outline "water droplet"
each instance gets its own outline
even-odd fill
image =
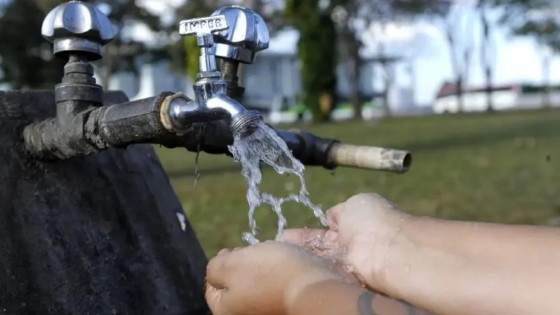
[[[259,241],[252,233],[248,232],[244,232],[242,235],[242,240],[250,245],[255,245],[259,243]]]
[[[186,218],[184,214],[180,213],[176,213],[176,215],[179,221],[182,231],[186,231]]]
[[[199,161],[200,150],[197,150],[195,158],[195,168],[194,173],[195,171],[194,191],[197,191],[198,186],[201,175],[200,176]]]

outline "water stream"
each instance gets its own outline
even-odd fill
[[[248,185],[247,197],[249,208],[249,222],[250,232],[243,233],[243,240],[251,245],[260,242],[257,238],[258,228],[254,217],[255,209],[261,205],[270,205],[278,217],[276,240],[282,240],[284,229],[287,223],[282,211],[282,205],[286,202],[296,202],[307,206],[325,227],[328,223],[322,209],[310,201],[303,174],[305,168],[303,164],[293,156],[286,143],[276,133],[273,129],[267,126],[264,122],[260,121],[255,132],[248,136],[234,134],[234,144],[228,147],[235,160],[242,164],[242,175],[246,178]],[[296,194],[291,194],[285,197],[276,197],[269,193],[260,191],[259,186],[262,180],[261,161],[273,167],[278,174],[294,174],[300,179],[300,191]]]

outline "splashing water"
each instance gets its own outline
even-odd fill
[[[286,143],[275,132],[263,122],[259,121],[256,129],[252,134],[245,136],[238,134],[234,134],[234,144],[228,147],[235,160],[242,164],[242,175],[246,178],[248,185],[247,198],[249,206],[249,224],[251,231],[243,234],[243,240],[251,245],[259,242],[256,237],[258,230],[254,216],[255,209],[260,205],[267,204],[271,206],[273,211],[277,214],[278,220],[276,240],[282,240],[283,232],[287,222],[282,212],[282,205],[286,202],[298,202],[308,207],[325,227],[328,223],[320,207],[310,202],[303,175],[304,165],[292,155]],[[278,174],[295,174],[299,178],[301,185],[298,194],[291,194],[286,197],[278,198],[269,193],[258,191],[262,178],[260,166],[261,161],[273,167]]]

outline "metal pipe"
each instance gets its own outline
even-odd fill
[[[227,147],[233,143],[233,132],[252,132],[246,129],[256,125],[251,122],[261,119],[259,115],[251,111],[237,111],[238,107],[227,109],[231,103],[229,99],[225,107],[220,101],[214,107],[212,103],[207,110],[218,113],[219,118],[228,117],[233,120],[224,119],[208,122],[198,119],[180,120],[183,127],[180,132],[171,127],[172,107],[177,106],[185,106],[194,102],[184,96],[166,92],[154,97],[108,106],[93,108],[69,117],[64,122],[57,119],[51,119],[26,126],[23,135],[27,151],[36,157],[65,159],[78,156],[86,156],[111,147],[123,147],[137,143],[156,143],[171,147],[185,147],[191,151],[199,150],[211,153],[229,154]],[[411,162],[410,152],[384,148],[340,144],[338,140],[319,137],[307,132],[298,130],[287,131],[277,130],[277,134],[286,142],[296,158],[306,165],[318,165],[330,169],[340,166],[346,166],[403,173],[409,169]]]
[[[173,94],[169,92],[164,92],[157,96],[99,108],[91,111],[85,124],[84,131],[84,135],[87,141],[91,143],[96,149],[100,150],[112,147],[124,147],[131,144],[151,142],[160,143],[177,136],[168,131],[161,121],[161,116],[160,111],[162,102]]]
[[[222,59],[220,71],[222,75],[222,78],[226,84],[226,92],[228,96],[238,101],[241,101],[245,89],[239,85],[238,68],[239,70],[239,61],[234,60],[225,58]]]
[[[318,165],[330,169],[340,166],[351,167],[400,173],[404,173],[410,168],[412,161],[412,157],[410,152],[388,148],[384,148],[371,146],[359,146],[346,144],[342,144],[336,139],[325,138],[319,137],[308,132],[298,130],[286,131],[279,130],[277,133],[287,144],[296,158],[306,165]]]
[[[408,171],[412,162],[412,155],[407,151],[371,146],[361,146],[345,144],[334,144],[328,152],[328,160],[330,164],[338,166],[343,166],[394,172],[401,173]]]
[[[124,103],[101,107],[94,107],[75,114],[49,119],[26,126],[23,131],[23,138],[27,152],[36,157],[52,159],[66,159],[79,156],[86,156],[111,147],[125,147],[131,144],[149,142],[162,144],[168,146],[177,146],[181,141],[180,137],[166,129],[161,119],[161,105],[166,98],[170,97],[171,93],[163,93],[157,96]]]

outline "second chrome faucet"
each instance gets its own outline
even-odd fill
[[[164,102],[162,109],[163,113],[169,112],[169,117],[163,119],[165,126],[171,131],[179,133],[192,123],[209,122],[222,119],[228,119],[232,133],[244,132],[243,133],[251,132],[251,127],[262,118],[258,112],[246,110],[235,98],[228,96],[228,88],[224,78],[237,78],[237,73],[223,75],[217,70],[216,59],[216,50],[220,55],[222,62],[234,64],[236,70],[239,62],[249,63],[253,61],[255,52],[268,47],[268,30],[257,14],[250,10],[236,6],[215,12],[209,17],[181,21],[179,34],[187,36],[192,35],[197,36],[197,43],[200,49],[199,68],[196,81],[193,86],[195,100],[189,101],[180,95],[172,96],[168,102]],[[234,92],[237,87],[237,81],[231,80],[230,84],[235,85],[230,91]],[[218,44],[214,45],[217,38]]]

